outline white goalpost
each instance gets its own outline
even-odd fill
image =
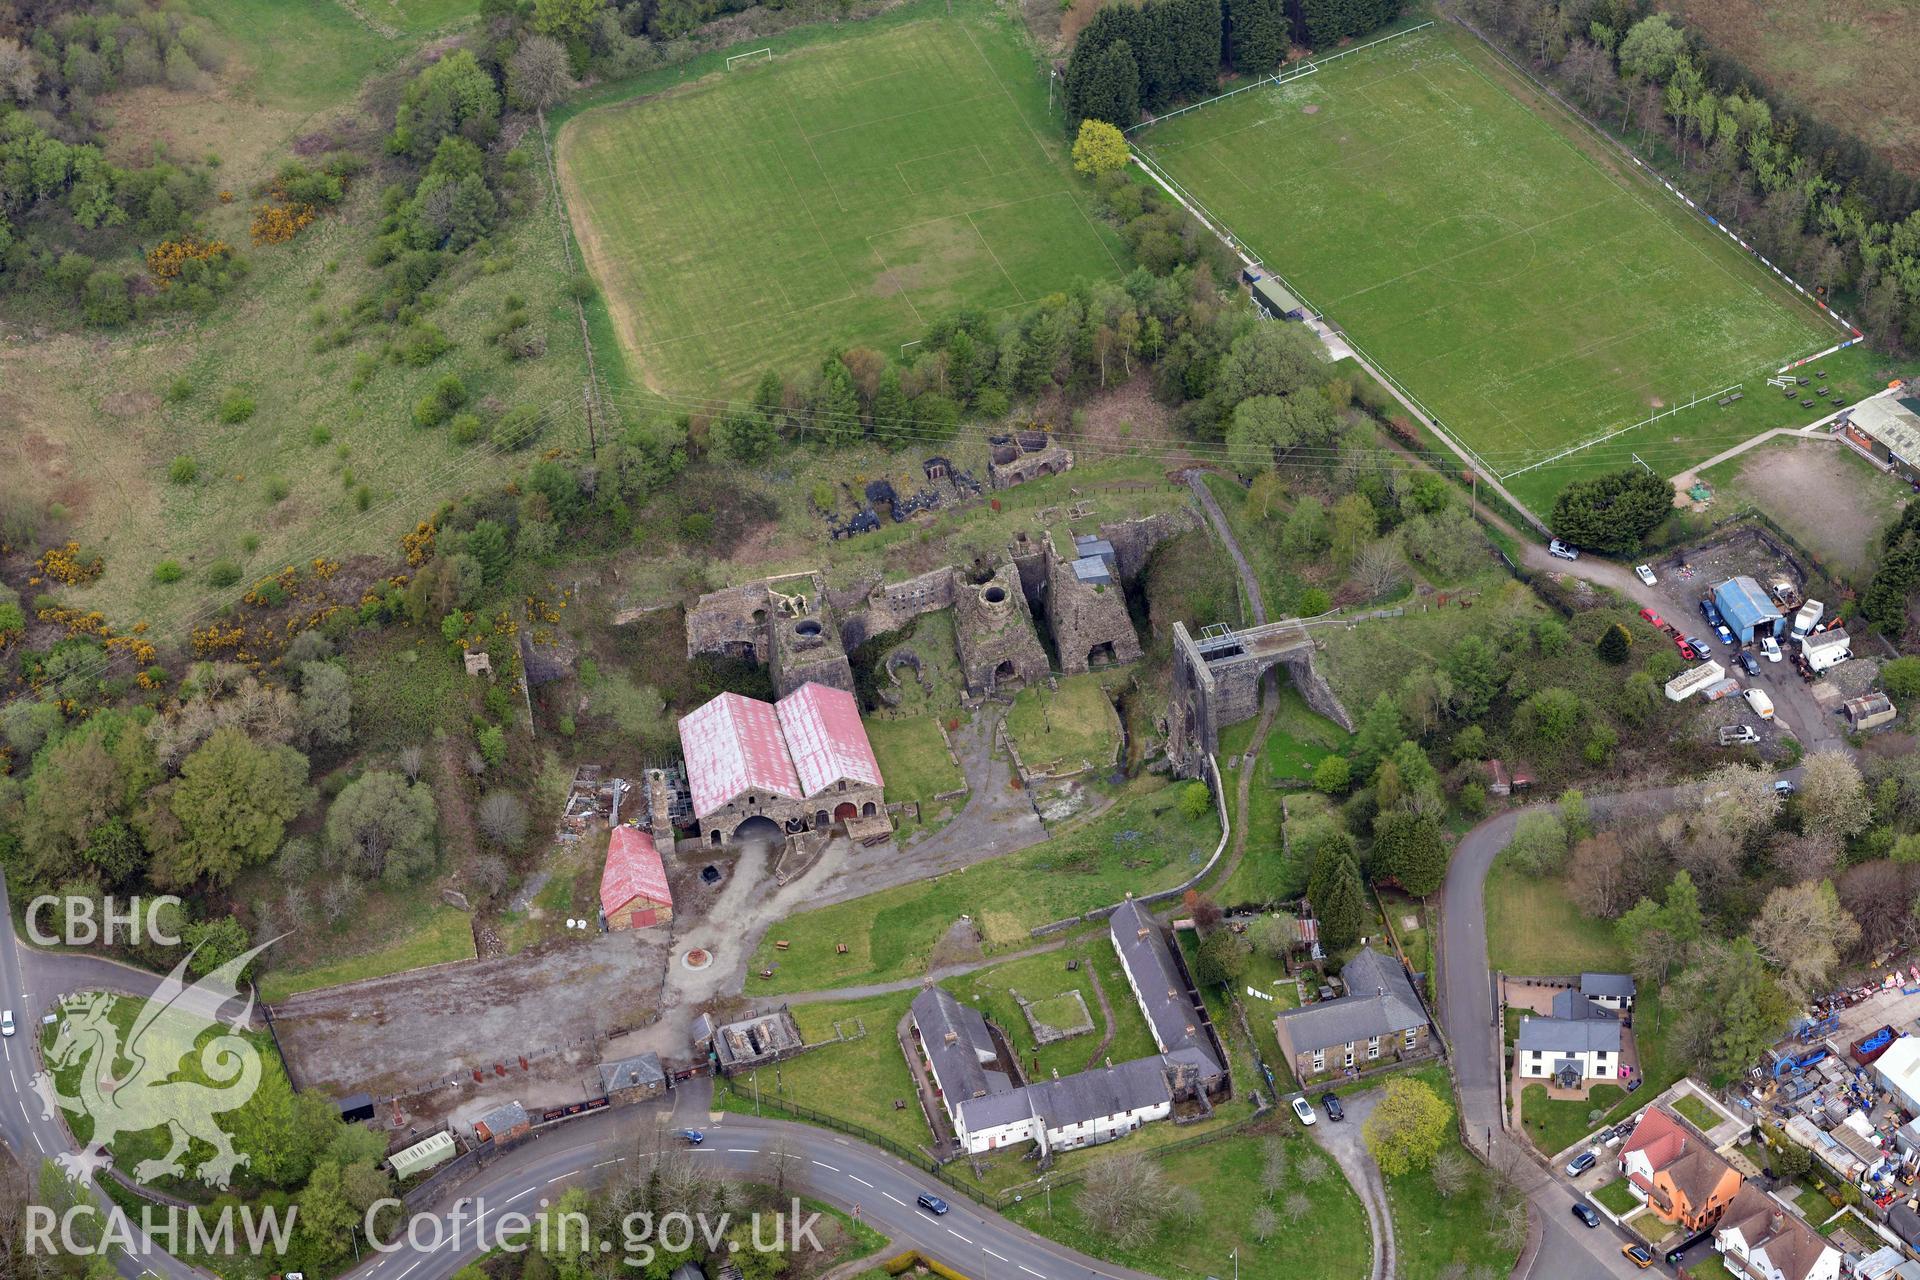
[[[772,55],[770,47],[764,47],[759,49],[729,56],[725,59],[727,71],[735,70],[737,65],[750,65],[760,62],[770,62]]]

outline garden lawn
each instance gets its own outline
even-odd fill
[[[792,1010],[805,1040],[811,1044],[831,1039],[836,1021],[852,1036],[858,1019],[866,1028],[866,1035],[812,1049],[782,1063],[733,1077],[741,1097],[724,1085],[715,1091],[716,1108],[753,1114],[756,1081],[764,1110],[785,1102],[831,1116],[916,1149],[931,1146],[932,1139],[916,1097],[911,1074],[895,1032],[915,993],[908,992],[857,1001],[795,1005]],[[894,1100],[905,1101],[905,1107],[894,1108]]]
[[[1546,1156],[1554,1155],[1601,1125],[1618,1123],[1685,1075],[1684,1064],[1670,1053],[1666,1042],[1667,1020],[1658,993],[1643,991],[1637,996],[1633,1030],[1643,1082],[1640,1088],[1631,1092],[1610,1084],[1595,1084],[1587,1101],[1560,1101],[1547,1098],[1544,1086],[1531,1084],[1522,1094],[1522,1116],[1527,1135]],[[1595,1109],[1605,1112],[1598,1122],[1588,1118]],[[1517,1021],[1510,1010],[1510,1032]]]
[[[259,979],[260,999],[276,1004],[302,992],[393,974],[417,968],[473,958],[476,954],[470,915],[452,907],[432,903],[422,919],[411,922],[396,942],[361,955],[304,969],[272,970]]]
[[[1777,366],[1847,336],[1583,126],[1522,83],[1468,33],[1443,24],[1332,63],[1286,84],[1265,86],[1155,124],[1133,138],[1257,255],[1409,389],[1523,499],[1543,509],[1570,478],[1627,464],[1633,450],[1668,474],[1770,426],[1800,425],[1820,415],[1767,391],[1763,380]],[[1547,468],[1521,469],[1711,390],[1745,383],[1747,398],[1727,410],[1709,402]],[[1827,364],[1862,392],[1871,358],[1863,355]]]
[[[1585,971],[1622,971],[1626,957],[1615,935],[1612,922],[1582,913],[1571,901],[1564,878],[1530,876],[1518,871],[1504,855],[1496,860],[1486,887],[1487,930],[1490,965],[1510,975],[1539,976],[1570,975]]]
[[[1623,1216],[1638,1207],[1641,1202],[1634,1196],[1625,1178],[1617,1178],[1599,1189],[1592,1198],[1617,1215]]]
[[[1119,718],[1105,689],[1102,674],[1090,673],[1059,678],[1056,690],[1038,684],[1020,691],[1004,722],[1028,771],[1060,775],[1091,768],[1104,769],[1113,763],[1120,739]]]
[[[1554,1100],[1548,1097],[1546,1085],[1529,1082],[1522,1091],[1522,1119],[1527,1135],[1543,1155],[1552,1157],[1572,1146],[1605,1122],[1591,1119],[1591,1112],[1605,1110],[1624,1095],[1624,1090],[1614,1085],[1600,1084],[1593,1086],[1588,1100]]]
[[[1236,1252],[1241,1280],[1346,1280],[1365,1273],[1372,1248],[1364,1210],[1333,1162],[1291,1126],[1291,1117],[1265,1122],[1258,1133],[1237,1135],[1156,1156],[1169,1183],[1194,1190],[1206,1208],[1192,1227],[1168,1219],[1145,1246],[1124,1250],[1105,1243],[1081,1217],[1072,1188],[1056,1189],[1049,1218],[1044,1197],[1029,1197],[1004,1211],[1009,1219],[1037,1233],[1113,1262],[1174,1280],[1232,1275]],[[1264,1164],[1262,1136],[1276,1136],[1285,1146],[1290,1175],[1276,1198],[1276,1211],[1295,1193],[1306,1197],[1306,1212],[1294,1227],[1281,1211],[1281,1229],[1262,1244],[1249,1225],[1260,1204],[1260,1174]],[[1299,1178],[1299,1165],[1310,1156],[1325,1165],[1325,1175],[1310,1184]]]
[[[1676,1100],[1673,1107],[1678,1113],[1703,1131],[1711,1130],[1721,1121],[1721,1117],[1710,1107],[1692,1094],[1685,1094]]]
[[[926,715],[901,719],[867,718],[864,723],[885,783],[886,796],[891,801],[910,800],[928,804],[935,796],[966,789],[966,779],[952,759],[938,722]]]
[[[772,980],[749,979],[749,995],[809,990],[906,978],[923,971],[933,947],[962,914],[971,917],[989,954],[1031,945],[1030,930],[1039,925],[1181,882],[1203,865],[1219,841],[1219,825],[1211,809],[1197,821],[1182,817],[1177,801],[1182,785],[1142,779],[1132,783],[1108,811],[1063,830],[1040,845],[925,880],[789,917],[769,930],[749,966],[752,972],[774,968]],[[773,946],[777,939],[791,943],[784,953]],[[836,943],[847,945],[847,955],[836,954]]]
[[[1019,1059],[1020,1069],[1030,1078],[1046,1078],[1056,1069],[1063,1077],[1089,1068],[1109,1028],[1093,989],[1091,974],[1097,973],[1114,1015],[1111,1021],[1112,1038],[1102,1055],[1118,1062],[1156,1053],[1149,1028],[1121,973],[1106,934],[1100,932],[1078,946],[1010,962],[946,981],[944,987],[1000,1027]],[[1079,992],[1092,1023],[1092,1031],[1037,1048],[1029,1024],[1013,993],[1042,1004],[1046,1012],[1065,1020],[1072,1003],[1067,993]],[[1069,960],[1078,961],[1079,969],[1069,972],[1066,967]]]
[[[583,112],[564,125],[558,145],[562,184],[587,263],[604,291],[620,340],[655,389],[694,393],[742,389],[765,368],[791,371],[817,364],[825,351],[866,343],[890,351],[957,307],[1011,310],[1080,282],[1122,274],[1115,237],[1090,218],[1091,189],[1071,177],[1057,123],[1047,112],[1048,79],[1027,49],[1016,16],[965,0],[947,11],[924,6],[917,19],[782,44],[771,60],[719,71],[664,93]]]
[[[1495,1198],[1488,1174],[1466,1150],[1450,1127],[1442,1149],[1465,1157],[1471,1172],[1468,1187],[1456,1196],[1443,1196],[1435,1187],[1429,1168],[1415,1169],[1400,1177],[1384,1178],[1392,1214],[1398,1264],[1398,1280],[1436,1280],[1456,1264],[1489,1266],[1494,1274],[1503,1275],[1511,1270],[1519,1249],[1503,1245],[1489,1228],[1489,1202]],[[1450,1079],[1443,1067],[1429,1066],[1412,1073],[1453,1105]]]

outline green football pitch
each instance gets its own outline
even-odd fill
[[[1058,129],[1046,116],[1047,81],[1007,18],[963,2],[952,19],[927,17],[792,48],[653,97],[585,112],[562,130],[559,154],[570,210],[591,270],[603,289],[620,336],[649,387],[675,393],[738,392],[768,367],[785,372],[818,363],[830,347],[869,344],[891,352],[955,308],[1011,309],[1084,280],[1120,275],[1119,245],[1091,216],[1090,191],[1073,180]]]
[[[1527,502],[1543,507],[1572,476],[1629,463],[1633,451],[1667,475],[1770,426],[1799,425],[1819,415],[1765,387],[1774,368],[1847,336],[1557,107],[1539,100],[1464,32],[1441,26],[1389,41],[1287,82],[1240,93],[1139,130],[1133,140],[1298,292],[1413,394]],[[1532,471],[1522,469],[1707,393],[1744,383],[1744,402],[1722,409],[1716,398]],[[1851,370],[1861,359],[1850,352],[1832,362]]]

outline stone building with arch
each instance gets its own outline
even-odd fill
[[[884,781],[851,692],[810,681],[773,704],[724,692],[681,719],[678,725],[699,839],[707,845],[722,846],[746,839],[777,843],[804,832],[841,828],[857,838],[869,839],[891,830],[884,797]]]

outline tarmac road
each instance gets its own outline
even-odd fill
[[[668,1143],[679,1126],[700,1126],[706,1139],[691,1155],[733,1175],[766,1175],[777,1146],[792,1163],[787,1175],[789,1188],[852,1214],[891,1239],[889,1255],[911,1248],[966,1275],[988,1280],[1070,1280],[1087,1277],[1151,1280],[1146,1274],[1099,1262],[1035,1235],[970,1202],[926,1174],[865,1145],[808,1125],[730,1114],[709,1123],[704,1082],[690,1082],[670,1113],[665,1105],[595,1113],[532,1140],[460,1188],[452,1202],[434,1206],[438,1222],[449,1224],[439,1247],[385,1254],[351,1273],[358,1280],[448,1280],[482,1243],[493,1246],[501,1214],[531,1213],[572,1186],[595,1184],[652,1159],[657,1148],[653,1115],[667,1121]],[[939,1196],[951,1210],[939,1217],[915,1205],[921,1191]],[[606,1241],[601,1251],[619,1250],[621,1241]],[[423,1223],[420,1238],[426,1244],[432,1229]],[[463,1214],[459,1225],[450,1216],[457,1206]]]
[[[1469,1143],[1499,1166],[1518,1171],[1543,1237],[1530,1268],[1515,1280],[1590,1280],[1596,1273],[1628,1278],[1644,1274],[1618,1252],[1629,1236],[1603,1219],[1600,1228],[1585,1228],[1572,1215],[1572,1206],[1579,1198],[1558,1176],[1543,1169],[1521,1137],[1508,1137],[1501,1124],[1499,1075],[1504,1069],[1504,1041],[1497,1024],[1486,932],[1485,881],[1495,857],[1510,841],[1524,809],[1513,809],[1478,825],[1462,838],[1453,856],[1444,887],[1441,934],[1436,949],[1441,1020],[1448,1038]],[[1664,788],[1622,795],[1588,797],[1596,819],[1630,802],[1672,804],[1680,788]],[[1779,775],[1797,781],[1799,769]]]
[[[928,1175],[877,1150],[811,1126],[732,1114],[713,1119],[709,1082],[695,1080],[658,1104],[595,1113],[540,1133],[460,1187],[451,1202],[432,1207],[442,1221],[463,1201],[473,1223],[435,1243],[436,1233],[421,1225],[422,1247],[372,1255],[348,1275],[369,1280],[445,1280],[471,1258],[492,1214],[525,1211],[572,1185],[603,1181],[624,1164],[651,1159],[657,1125],[701,1128],[708,1136],[694,1156],[736,1175],[765,1172],[776,1144],[794,1160],[788,1182],[796,1191],[858,1216],[891,1239],[894,1253],[912,1248],[981,1280],[1070,1280],[1087,1277],[1152,1280],[1143,1273],[1105,1264],[1043,1239],[954,1193]],[[4,885],[0,882],[0,1007],[13,1010],[20,1030],[0,1045],[0,1137],[33,1176],[40,1160],[69,1150],[69,1139],[58,1118],[46,1118],[32,1081],[38,1065],[31,1046],[42,1016],[64,994],[99,989],[149,996],[162,978],[94,956],[29,950],[15,937]],[[116,1269],[130,1280],[207,1280],[207,1275],[142,1238],[133,1253],[116,1256]],[[942,1197],[952,1209],[940,1217],[914,1207],[922,1190]]]

